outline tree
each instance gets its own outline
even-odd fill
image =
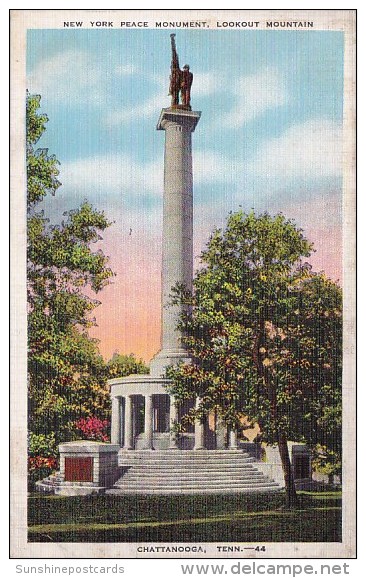
[[[59,163],[54,155],[49,155],[47,149],[34,148],[44,133],[48,117],[39,112],[41,97],[27,94],[27,123],[26,146],[27,176],[27,242],[28,310],[29,430],[43,438],[55,433],[54,444],[71,439],[74,434],[74,424],[77,420],[98,414],[99,419],[106,419],[109,407],[105,364],[98,350],[97,341],[89,337],[88,328],[96,323],[91,314],[99,302],[93,297],[109,282],[113,274],[108,265],[108,259],[101,250],[92,250],[93,245],[101,239],[100,235],[110,224],[103,212],[99,212],[86,201],[77,209],[66,212],[60,224],[51,224],[40,208],[41,201],[48,195],[54,195],[61,184],[58,179]]]
[[[124,354],[120,354],[117,350],[113,355],[111,359],[107,363],[107,372],[109,379],[126,376],[134,374],[147,374],[149,370],[145,363],[144,363],[142,359],[137,359],[133,353],[128,355]]]
[[[172,380],[171,391],[178,400],[198,396],[200,403],[195,415],[200,418],[215,410],[231,428],[243,429],[242,422],[244,417],[260,426],[262,440],[278,446],[284,474],[288,507],[296,507],[297,499],[287,440],[308,442],[312,448],[319,444],[338,450],[340,445],[341,343],[341,292],[338,286],[323,275],[314,274],[304,259],[310,256],[312,247],[295,224],[280,214],[272,217],[266,213],[258,216],[239,212],[229,216],[226,230],[215,230],[201,256],[202,267],[194,279],[192,294],[183,287],[175,287],[173,301],[185,303],[188,307],[180,322],[184,341],[192,357],[192,363],[168,369],[168,375]]]

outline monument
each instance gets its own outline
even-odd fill
[[[178,321],[183,311],[182,305],[171,305],[171,290],[176,284],[192,289],[193,267],[193,204],[192,137],[202,114],[191,109],[191,89],[193,77],[187,64],[181,70],[175,43],[175,34],[171,34],[172,55],[169,93],[171,97],[171,106],[162,109],[156,129],[165,133],[163,216],[162,284],[161,301],[161,348],[151,362],[149,374],[124,377],[110,380],[112,408],[111,423],[111,445],[81,440],[60,445],[60,472],[36,484],[39,490],[67,495],[81,495],[97,493],[137,494],[264,492],[276,491],[283,487],[283,474],[279,459],[265,463],[244,452],[256,444],[245,444],[239,449],[236,431],[230,431],[213,415],[207,416],[177,436],[174,427],[192,406],[184,404],[178,406],[167,390],[168,380],[165,376],[166,367],[179,363],[190,363],[189,355],[183,343]],[[297,446],[292,449],[292,457],[298,452],[303,449]]]
[[[172,425],[179,419],[178,409],[166,389],[167,381],[164,377],[166,367],[181,362],[189,362],[188,354],[182,343],[180,332],[177,328],[179,318],[182,312],[182,305],[170,305],[172,287],[178,284],[191,289],[193,273],[193,189],[192,162],[192,135],[199,121],[201,113],[191,110],[190,95],[193,76],[186,64],[181,71],[175,44],[175,34],[171,34],[172,55],[169,93],[171,97],[171,107],[162,109],[156,129],[165,132],[162,256],[161,329],[161,349],[150,363],[150,375],[137,375],[111,380],[112,414],[111,438],[113,443],[119,444],[127,450],[138,449],[165,449],[178,447],[178,441],[171,432]],[[180,447],[195,449],[204,448],[204,439],[203,424],[197,423],[194,431],[182,436],[179,442]],[[144,414],[144,424],[140,416]]]
[[[178,324],[184,305],[171,304],[172,287],[179,285],[191,290],[193,275],[193,202],[192,137],[202,113],[191,109],[191,91],[193,77],[188,64],[181,69],[175,43],[175,34],[171,34],[171,66],[169,92],[171,99],[171,107],[162,109],[156,129],[165,132],[162,254],[161,331],[161,349],[150,362],[150,375],[135,375],[111,380],[112,416],[111,443],[121,447],[118,464],[121,468],[121,477],[107,493],[180,493],[276,491],[284,484],[280,463],[270,464],[261,463],[238,447],[237,433],[227,428],[215,415],[206,416],[203,421],[197,420],[191,428],[176,436],[174,426],[191,407],[185,405],[177,406],[173,397],[167,393],[166,367],[179,363],[190,363],[189,355],[184,346]]]

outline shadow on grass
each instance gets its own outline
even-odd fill
[[[304,492],[299,495],[300,507],[295,511],[283,510],[284,498],[282,494],[268,495],[261,494],[220,496],[114,496],[64,497],[35,495],[29,498],[29,542],[36,542],[223,542],[334,542],[341,541],[341,494],[336,492],[316,493]]]

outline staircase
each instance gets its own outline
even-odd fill
[[[102,487],[92,482],[65,482],[64,477],[59,473],[51,475],[44,479],[36,482],[35,489],[43,493],[47,493],[65,496],[71,496],[94,495],[103,494],[105,491],[105,487]]]
[[[118,461],[122,474],[112,488],[106,491],[110,494],[192,494],[273,492],[279,490],[281,486],[267,477],[255,467],[255,460],[246,453],[239,450],[199,450],[195,451],[169,450],[162,451],[156,450],[142,450],[130,451],[120,450]]]

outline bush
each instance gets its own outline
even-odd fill
[[[85,419],[81,419],[75,423],[75,427],[83,434],[83,438],[89,440],[105,442],[109,442],[109,437],[107,431],[109,424],[108,420],[101,420],[96,417],[89,417]]]
[[[47,434],[37,434],[33,432],[30,432],[28,438],[28,451],[29,455],[28,460],[28,480],[30,489],[33,489],[35,482],[48,476],[59,467],[57,458],[58,454],[58,450],[54,432]]]
[[[37,434],[33,432],[30,432],[28,438],[28,450],[29,456],[35,457],[38,456],[42,456],[46,458],[51,457],[57,458],[58,454],[58,449],[55,438],[55,434],[53,431],[49,434]]]
[[[58,469],[58,460],[54,457],[34,456],[28,457],[28,480],[30,489],[33,489],[35,482],[43,479],[47,477],[51,474]]]

